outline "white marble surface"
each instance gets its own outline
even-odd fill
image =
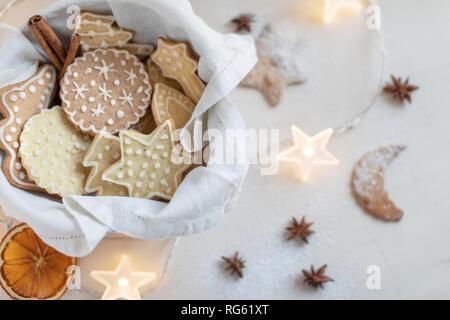
[[[445,0],[381,0],[383,27],[388,55],[388,72],[410,77],[421,89],[413,94],[413,104],[401,106],[382,96],[356,129],[333,138],[328,149],[340,159],[340,166],[317,168],[308,184],[301,184],[291,179],[284,169],[276,176],[260,176],[258,167],[252,166],[237,207],[223,217],[219,225],[207,232],[181,239],[170,263],[168,273],[157,290],[145,297],[149,299],[314,299],[447,298],[450,294],[450,253],[448,249],[450,238],[450,199],[447,194],[450,187],[450,144],[448,84],[450,80],[449,36],[450,18],[450,2]],[[229,19],[242,12],[255,12],[261,25],[266,21],[287,24],[297,32],[305,44],[303,53],[307,83],[287,89],[281,105],[271,109],[258,92],[237,88],[230,97],[240,109],[249,128],[280,128],[282,140],[289,138],[289,126],[295,123],[311,135],[329,126],[335,126],[358,112],[370,98],[376,86],[380,63],[376,40],[364,26],[365,13],[340,15],[330,26],[321,26],[310,10],[319,5],[317,0],[192,0],[193,7],[207,22],[220,30],[230,30]],[[349,180],[353,164],[367,151],[392,143],[404,143],[409,147],[389,168],[386,185],[392,198],[406,212],[400,223],[381,222],[364,213],[356,204],[350,193]],[[283,230],[293,215],[300,217],[304,214],[315,223],[309,245],[285,241],[286,235]],[[25,22],[26,18],[54,1],[50,0],[21,0],[0,21],[18,26]],[[302,284],[301,269],[319,265],[328,263],[327,274],[336,280],[323,290],[311,290]],[[237,280],[224,273],[220,255],[230,255],[238,249],[247,262],[244,279]],[[381,272],[381,290],[369,290],[366,285],[368,265],[379,265]],[[65,299],[80,299],[97,297],[84,291],[70,291]],[[0,6],[8,1],[0,0]]]

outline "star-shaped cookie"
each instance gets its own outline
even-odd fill
[[[86,180],[86,187],[85,185],[86,192],[91,193],[96,192],[96,196],[124,196],[128,195],[128,190],[123,186],[104,181],[101,179],[103,171],[109,167],[120,159],[120,139],[104,131],[98,133],[86,153],[83,160],[83,166],[92,168],[90,173]]]
[[[186,164],[176,156],[178,148],[175,146],[173,135],[174,125],[171,119],[165,121],[149,135],[144,135],[138,132],[132,130],[120,131],[121,159],[103,172],[102,180],[125,186],[128,190],[130,197],[153,199],[160,198],[166,200],[170,200],[181,183],[183,177],[183,173],[191,167],[191,164]]]
[[[280,32],[276,32],[270,25],[266,25],[256,43],[258,58],[258,62],[252,70],[240,84],[242,87],[253,88],[262,92],[270,105],[275,106],[280,103],[284,90],[287,86],[300,83],[304,81],[304,76],[302,70],[302,64],[300,60],[299,53],[301,49],[300,41],[291,39],[284,36]]]

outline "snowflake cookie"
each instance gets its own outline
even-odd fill
[[[56,72],[53,66],[49,65],[43,65],[33,76],[23,82],[6,87],[0,90],[0,113],[5,117],[0,123],[0,148],[4,150],[6,154],[2,164],[2,169],[5,175],[11,184],[19,188],[29,190],[39,190],[39,188],[31,179],[27,174],[21,163],[18,153],[19,147],[19,137],[26,122],[33,116],[37,114],[43,109],[48,108],[55,92],[56,76]]]
[[[36,183],[40,188],[44,189],[51,194],[56,194],[62,197],[65,195],[86,194],[84,187],[87,173],[87,169],[82,164],[83,157],[90,144],[91,140],[90,136],[84,135],[74,128],[65,116],[60,106],[57,106],[51,109],[43,110],[37,115],[31,118],[25,125],[22,133],[20,137],[20,147],[19,152],[22,159],[22,163],[28,174]]]
[[[183,173],[191,167],[191,164],[184,164],[177,155],[175,163],[173,158],[177,153],[177,149],[174,143],[173,134],[174,126],[171,120],[166,120],[153,132],[149,135],[144,135],[134,131],[120,131],[121,159],[105,171],[102,176],[103,180],[118,184],[127,187],[129,192],[129,196],[138,198],[170,200],[181,183],[183,177]]]
[[[120,159],[120,142],[119,138],[108,133],[104,132],[100,132],[96,136],[88,150],[83,160],[83,165],[86,167],[92,167],[91,171],[86,181],[86,187],[85,185],[86,192],[91,193],[96,192],[96,196],[124,196],[128,195],[128,191],[125,187],[109,182],[103,181],[101,177],[104,170],[109,167]]]
[[[83,132],[94,136],[102,130],[114,134],[135,124],[143,117],[150,103],[152,88],[143,64],[136,57],[123,50],[109,49],[97,49],[97,50],[85,53],[82,57],[75,59],[74,63],[69,67],[62,81],[60,94],[63,109],[71,121]]]

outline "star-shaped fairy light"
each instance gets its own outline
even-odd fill
[[[323,0],[324,2],[324,6],[323,19],[325,23],[330,23],[340,9],[343,8],[354,10],[360,10],[362,7],[362,3],[361,5],[360,0]]]
[[[92,278],[105,285],[106,289],[102,297],[102,300],[115,300],[119,299],[136,300],[141,300],[141,296],[138,289],[143,286],[155,280],[157,274],[150,272],[136,272],[132,271],[127,256],[124,255],[115,271],[92,271],[91,274]]]
[[[333,133],[333,129],[327,129],[311,137],[306,134],[296,126],[292,126],[291,128],[294,141],[294,146],[280,153],[278,156],[278,161],[294,162],[299,164],[299,173],[302,180],[306,181],[310,176],[313,166],[317,164],[334,165],[338,164],[340,162],[331,154],[324,149]]]

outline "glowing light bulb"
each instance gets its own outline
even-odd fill
[[[353,10],[360,10],[362,7],[362,3],[361,5],[360,0],[323,0],[324,2],[324,6],[323,19],[325,23],[330,23],[337,13],[341,8],[345,8]]]
[[[304,155],[308,157],[312,157],[314,154],[314,149],[312,147],[308,146],[304,148],[303,151]]]
[[[129,282],[128,279],[124,278],[120,278],[118,282],[119,286],[124,287],[126,287],[127,286]]]
[[[278,161],[294,162],[299,164],[299,173],[302,180],[305,181],[309,178],[313,167],[317,164],[337,164],[340,162],[331,154],[324,149],[333,133],[333,129],[327,129],[311,137],[306,134],[296,126],[291,127],[294,142],[294,146],[280,153],[278,156]]]
[[[122,298],[129,300],[140,300],[141,297],[138,289],[156,279],[156,274],[151,272],[133,272],[126,256],[123,256],[115,271],[92,271],[91,276],[96,280],[105,285],[106,289],[102,297],[102,300],[116,300]]]

